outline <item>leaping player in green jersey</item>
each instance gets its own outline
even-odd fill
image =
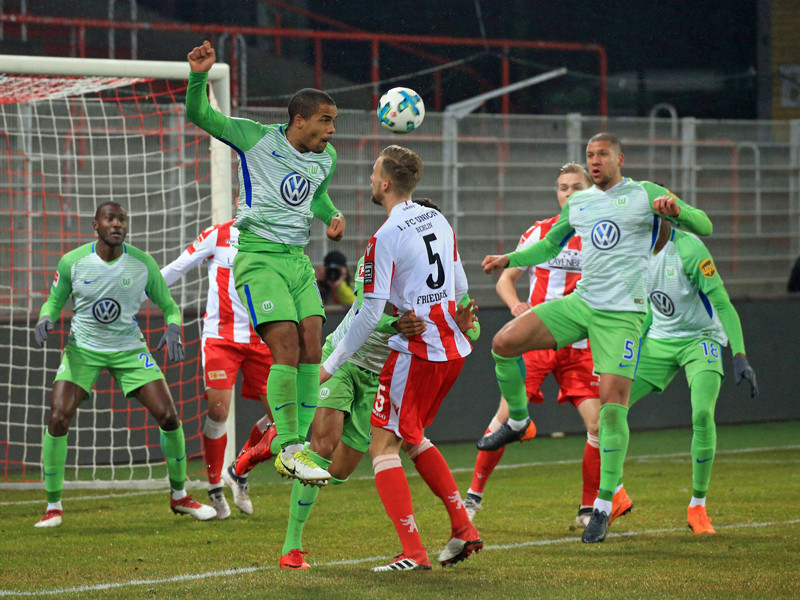
[[[716,431],[714,412],[723,377],[721,348],[730,342],[733,358],[735,382],[739,385],[744,378],[749,382],[752,398],[758,394],[756,376],[746,357],[740,318],[731,302],[706,246],[695,236],[673,228],[663,219],[651,261],[648,293],[651,309],[649,327],[646,322],[636,374],[630,393],[630,406],[649,393],[662,393],[680,370],[684,368],[691,396],[693,434],[691,448],[693,491],[687,513],[688,526],[696,533],[716,533],[704,508],[716,447]]]
[[[338,110],[333,99],[324,92],[308,88],[298,91],[288,103],[289,124],[264,125],[251,120],[230,118],[211,108],[206,95],[207,74],[217,58],[210,43],[206,41],[186,55],[191,69],[186,99],[186,113],[190,121],[233,148],[239,157],[239,204],[235,225],[240,231],[238,250],[233,266],[237,292],[249,312],[253,327],[270,348],[274,360],[268,380],[267,395],[277,430],[277,438],[282,451],[276,456],[275,467],[282,476],[296,478],[307,484],[325,485],[330,477],[329,473],[315,464],[303,446],[314,412],[318,395],[324,311],[317,287],[314,268],[302,249],[308,244],[313,216],[328,224],[327,236],[336,242],[343,237],[346,219],[332,204],[327,189],[336,166],[337,154],[330,143]]]
[[[154,259],[143,251],[124,243],[129,228],[126,210],[115,202],[105,202],[97,208],[93,224],[97,239],[65,254],[59,261],[49,297],[42,308],[34,333],[36,343],[42,348],[68,297],[72,296],[74,308],[69,337],[62,356],[51,395],[49,423],[43,442],[43,469],[48,506],[45,515],[35,527],[55,527],[62,523],[63,510],[61,501],[67,450],[67,434],[72,420],[80,404],[89,396],[101,371],[108,369],[126,396],[133,396],[147,408],[159,425],[162,452],[166,460],[171,491],[170,508],[177,514],[189,514],[199,520],[210,520],[217,514],[213,508],[196,502],[185,490],[186,472],[186,455],[183,429],[161,369],[149,351],[135,318],[143,291],[163,310],[167,328],[157,347],[167,346],[169,360],[182,361],[184,357],[180,336],[181,316]]]
[[[538,264],[555,257],[574,234],[582,238],[582,277],[573,293],[560,299],[538,305],[506,324],[492,340],[499,388],[510,406],[504,444],[523,435],[528,422],[522,353],[536,349],[558,349],[582,339],[589,337],[595,371],[599,374],[601,473],[600,486],[591,517],[582,537],[585,543],[602,542],[605,538],[612,509],[612,500],[621,476],[629,439],[627,416],[630,391],[636,368],[641,331],[647,309],[646,291],[649,258],[658,233],[660,215],[700,235],[710,235],[713,226],[705,213],[688,205],[659,185],[623,178],[621,171],[624,162],[621,141],[610,133],[600,133],[591,138],[586,149],[587,167],[594,184],[591,188],[573,194],[566,203],[559,219],[545,238],[523,250],[505,255],[488,255],[481,264],[486,274],[502,268]]]

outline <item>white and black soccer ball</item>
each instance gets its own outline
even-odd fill
[[[424,103],[419,94],[410,88],[396,87],[387,91],[380,99],[377,114],[381,126],[394,133],[403,134],[413,131],[421,125],[425,115]]]

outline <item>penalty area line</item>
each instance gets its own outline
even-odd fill
[[[0,590],[0,597],[34,597],[99,591],[147,585],[156,585],[208,579],[218,577],[236,576],[278,569],[273,565],[265,565],[260,567],[246,567],[172,576],[161,578],[141,579],[119,582],[111,582],[92,585],[29,591],[15,590]],[[487,545],[482,551],[504,550],[580,542],[581,538],[576,536],[542,540],[535,540],[510,544]],[[717,525],[716,530],[729,530],[791,525],[800,524],[800,518],[794,520],[723,525]],[[393,557],[387,556],[373,557],[317,563],[312,563],[312,567],[319,567],[379,563]],[[608,538],[634,537],[659,534],[685,532],[685,527],[677,528],[652,529],[608,534]]]

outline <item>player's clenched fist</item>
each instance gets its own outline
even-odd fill
[[[482,261],[481,265],[485,273],[489,274],[496,270],[506,268],[509,263],[509,259],[507,255],[487,255]]]
[[[663,195],[653,199],[653,207],[656,212],[665,216],[672,217],[677,217],[680,213],[681,209],[674,197],[667,195]]]
[[[193,72],[208,72],[216,60],[216,56],[215,51],[208,40],[205,40],[201,46],[195,47],[187,54],[187,59]]]

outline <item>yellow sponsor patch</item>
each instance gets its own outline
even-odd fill
[[[711,259],[706,259],[700,263],[699,267],[703,275],[708,278],[712,278],[716,274],[716,270],[714,265]]]
[[[208,374],[209,379],[212,380],[220,380],[227,379],[226,371],[222,370],[218,370],[216,371],[210,371]]]

